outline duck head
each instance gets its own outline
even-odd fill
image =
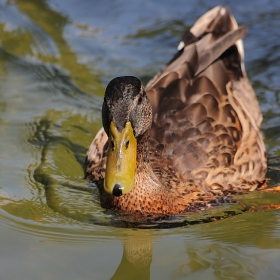
[[[141,152],[138,146],[139,141],[150,129],[152,122],[152,107],[140,80],[135,77],[128,76],[114,78],[108,85],[106,89],[102,111],[102,120],[104,129],[108,136],[108,150],[106,168],[104,183],[104,188],[107,193],[117,196],[128,193],[133,189],[135,181],[135,175],[137,164],[137,153]]]

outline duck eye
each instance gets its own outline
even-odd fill
[[[142,102],[143,98],[141,97],[140,96],[138,100],[138,104],[139,106]]]

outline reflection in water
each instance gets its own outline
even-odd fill
[[[44,63],[50,63],[58,65],[63,69],[69,73],[67,73],[78,87],[85,92],[89,92],[93,90],[96,92],[102,90],[97,73],[93,76],[90,69],[83,63],[78,60],[76,53],[71,50],[71,47],[65,39],[65,29],[70,22],[66,16],[50,8],[46,1],[42,0],[17,0],[13,2],[15,6],[4,5],[5,10],[1,15],[5,14],[6,23],[0,25],[0,32],[2,44],[2,48],[11,54],[23,57],[30,57]],[[21,42],[21,44],[14,43],[17,41]]]
[[[224,279],[229,275],[235,279],[256,279],[256,275],[262,272],[262,269],[268,265],[271,260],[270,252],[274,255],[273,251],[279,250],[279,238],[272,233],[279,229],[279,216],[277,212],[264,212],[260,214],[248,213],[230,220],[230,219],[215,225],[205,225],[204,230],[199,233],[203,237],[200,245],[188,245],[187,247],[189,258],[187,265],[188,271],[211,268],[215,270],[215,274],[218,279]],[[260,254],[257,248],[267,248],[267,254]],[[266,227],[263,227],[263,221],[266,221]],[[264,242],[263,236],[266,237]]]
[[[190,276],[190,280],[196,278],[195,274],[200,275],[199,279],[224,279],[230,276],[233,279],[263,279],[258,275],[264,275],[269,272],[267,269],[274,260],[279,258],[280,240],[278,234],[280,227],[280,216],[278,211],[264,211],[261,213],[247,213],[221,221],[188,228],[179,228],[169,235],[170,232],[162,232],[161,236],[155,236],[151,230],[142,230],[130,231],[123,239],[123,253],[121,261],[116,271],[111,279],[150,279],[152,264],[158,264],[163,261],[162,266],[164,278],[159,277],[162,273],[158,273],[156,279],[184,279]],[[262,226],[264,221],[266,226]],[[267,250],[265,252],[259,249]],[[153,251],[156,252],[153,257]],[[164,275],[168,271],[168,275]]]
[[[150,279],[150,268],[152,261],[153,238],[149,232],[137,231],[132,234],[124,237],[123,246],[123,253],[122,258],[120,264],[111,279],[112,280],[122,280],[139,279],[146,280]]]

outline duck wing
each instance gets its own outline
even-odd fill
[[[153,121],[150,144],[151,161],[155,172],[163,182],[163,167],[174,172],[169,172],[171,177],[178,173],[196,181],[196,185],[204,185],[205,189],[218,192],[222,190],[248,189],[253,190],[264,180],[266,169],[265,149],[262,136],[259,127],[262,120],[262,115],[254,92],[246,74],[243,61],[244,57],[243,45],[241,40],[247,32],[245,25],[239,28],[229,9],[218,6],[202,16],[190,30],[185,32],[178,52],[166,67],[149,82],[146,89],[153,108]]]

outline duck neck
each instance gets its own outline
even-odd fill
[[[140,139],[138,139],[137,148],[137,158],[136,179],[136,183],[137,187],[144,188],[147,190],[145,191],[153,192],[153,191],[157,192],[162,186],[154,172],[150,163],[149,144],[150,135],[147,131],[146,133],[142,135]]]
[[[140,166],[146,165],[148,164],[149,166],[149,141],[150,137],[149,132],[146,132],[146,133],[138,137],[137,142],[137,168]]]

